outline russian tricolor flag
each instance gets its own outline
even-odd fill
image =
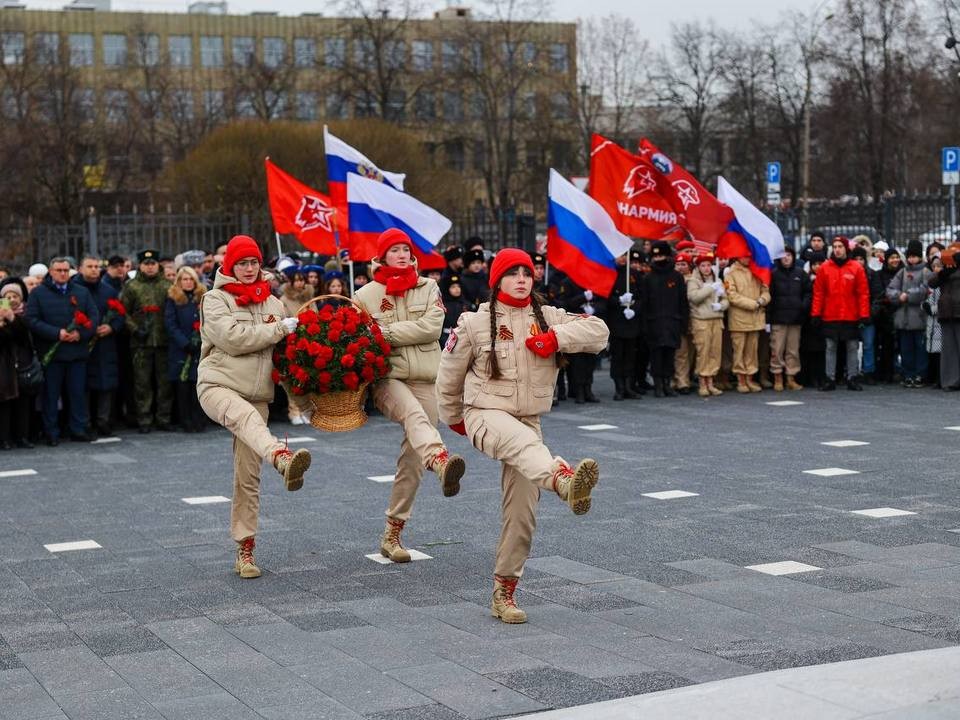
[[[612,219],[600,204],[579,190],[556,171],[550,169],[548,196],[548,255],[551,264],[564,272],[578,285],[604,296],[609,295],[616,281],[617,273],[616,258],[628,252],[634,243],[631,239],[617,230]]]
[[[750,271],[766,285],[770,284],[774,261],[785,254],[783,234],[774,222],[742,195],[721,175],[718,179],[718,199],[732,209],[734,217],[729,223],[727,232],[722,235],[718,243],[717,254],[723,257],[751,257]]]
[[[387,228],[398,228],[407,233],[422,256],[430,256],[435,246],[452,227],[452,222],[440,213],[411,196],[395,189],[387,184],[351,173],[347,174],[347,191],[349,226],[351,242],[351,258],[357,260],[367,260],[375,256],[378,236]]]

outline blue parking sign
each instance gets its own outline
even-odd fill
[[[960,184],[960,147],[944,147],[942,150],[942,163],[943,185],[955,185]]]
[[[781,181],[781,162],[767,162],[767,183],[777,185],[779,185]]]

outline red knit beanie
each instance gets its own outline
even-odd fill
[[[527,252],[517,248],[506,248],[497,252],[489,271],[489,286],[492,288],[496,287],[503,275],[510,269],[518,266],[522,266],[528,268],[532,275],[534,268],[533,263],[530,256]]]
[[[251,237],[244,235],[235,235],[228,243],[221,268],[222,273],[232,277],[234,264],[241,259],[249,257],[255,257],[262,263],[262,253],[256,241]]]
[[[412,255],[414,248],[411,238],[403,231],[397,228],[389,228],[380,235],[377,242],[377,258],[382,263],[387,252],[393,245],[400,244],[405,244],[409,247]]]

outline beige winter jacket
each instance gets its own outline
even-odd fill
[[[482,303],[476,313],[464,313],[453,331],[442,354],[437,382],[441,421],[452,425],[462,419],[465,408],[492,409],[503,410],[516,417],[538,416],[550,411],[558,371],[555,355],[543,359],[526,347],[525,340],[539,331],[532,307],[518,308],[497,304],[496,312],[497,336],[495,343],[491,343],[489,303]],[[570,314],[559,308],[543,306],[544,319],[556,336],[560,351],[566,353],[597,353],[603,350],[608,341],[609,329],[599,317]],[[489,358],[492,346],[496,350],[501,379],[491,380]]]
[[[287,317],[296,317],[298,309],[306,302],[312,298],[312,286],[308,286],[300,291],[295,291],[289,282],[284,288],[283,292],[279,298],[284,308]]]
[[[765,309],[771,298],[768,287],[762,284],[750,270],[739,263],[734,263],[727,271],[724,277],[724,282],[730,306],[728,316],[728,330],[733,331],[745,332],[763,330],[766,324],[766,316]],[[756,303],[759,299],[761,304]]]
[[[198,368],[198,394],[208,385],[229,388],[251,402],[271,401],[274,396],[274,385],[270,376],[273,368],[272,353],[275,345],[285,337],[285,328],[280,322],[286,315],[281,301],[272,295],[262,304],[238,306],[235,297],[221,288],[225,284],[238,281],[218,271],[213,289],[204,294],[200,305],[201,325],[201,358]]]
[[[400,297],[387,295],[385,285],[374,281],[368,283],[358,290],[354,298],[382,328],[384,337],[391,345],[389,378],[419,382],[432,382],[436,380],[440,359],[439,339],[442,331],[445,313],[437,283],[432,279],[420,277],[416,286]],[[373,263],[372,273],[378,265]]]
[[[712,319],[723,319],[724,313],[730,305],[725,293],[720,297],[713,286],[715,279],[703,280],[698,269],[694,270],[688,277],[686,282],[688,301],[691,319],[707,320]],[[715,303],[720,303],[720,310],[715,310],[710,306]]]

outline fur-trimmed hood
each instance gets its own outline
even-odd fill
[[[188,301],[187,294],[176,284],[170,287],[167,294],[169,298],[173,300],[176,305],[185,305]],[[198,284],[192,293],[193,302],[199,305],[202,297],[206,290],[202,284]]]

